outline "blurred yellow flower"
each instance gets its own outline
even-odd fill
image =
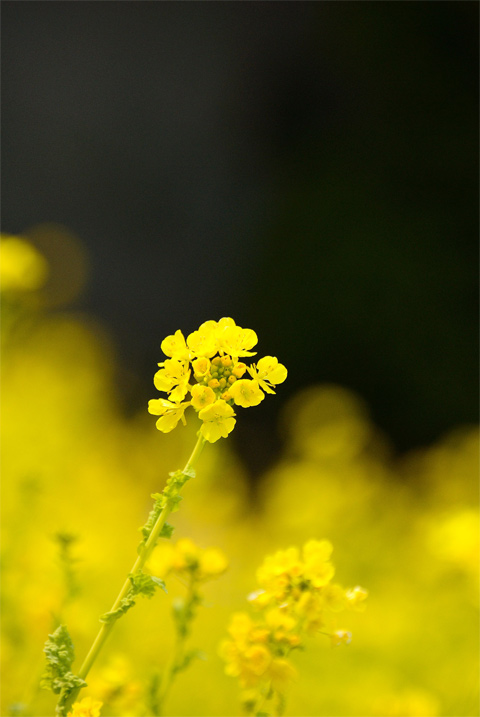
[[[44,258],[31,243],[20,237],[7,235],[2,235],[0,242],[0,290],[5,291],[31,291],[39,288],[45,283],[48,272],[48,265]]]
[[[92,697],[85,697],[79,702],[75,702],[72,706],[72,711],[67,713],[67,717],[100,717],[100,710],[102,706],[102,702],[98,701],[94,701]]]
[[[149,571],[162,578],[171,572],[184,576],[189,575],[196,581],[205,581],[217,577],[226,571],[228,564],[227,558],[221,550],[211,547],[204,549],[200,548],[191,539],[183,538],[174,545],[167,543],[163,543],[157,546],[148,562]]]

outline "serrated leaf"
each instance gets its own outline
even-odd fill
[[[151,576],[151,580],[166,593],[168,593],[165,582],[161,579],[155,576]]]
[[[159,537],[164,537],[162,538],[170,539],[171,538],[174,531],[174,526],[166,522],[163,526],[160,532]]]

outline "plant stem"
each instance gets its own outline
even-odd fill
[[[151,554],[166,520],[172,509],[171,505],[167,503],[159,515],[142,552],[137,558],[129,574],[134,575],[140,571],[144,566]],[[103,623],[78,673],[78,676],[85,679],[113,628],[117,621],[113,620],[107,623]],[[195,464],[205,443],[204,437],[199,433],[197,442],[185,467],[182,473],[187,473]],[[132,583],[129,576],[125,582],[120,592],[111,609],[111,613],[116,610],[131,588]],[[65,704],[65,714],[76,699],[79,693],[81,688],[76,688],[69,696]]]
[[[198,595],[195,590],[196,585],[192,576],[191,576],[186,596],[183,605],[183,625],[176,624],[176,632],[175,645],[170,659],[165,667],[162,677],[157,697],[157,710],[155,714],[158,717],[163,714],[164,706],[165,701],[171,688],[176,675],[179,671],[185,669],[186,665],[182,665],[185,655],[185,644],[191,629],[190,624],[194,617],[193,607],[198,601]]]

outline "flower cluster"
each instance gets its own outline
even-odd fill
[[[181,539],[174,545],[164,542],[155,549],[148,563],[149,571],[163,579],[171,572],[182,578],[192,577],[195,582],[203,582],[217,577],[223,573],[228,567],[227,559],[221,550],[212,547],[204,549],[199,547],[189,539]]]
[[[187,407],[192,406],[202,421],[201,433],[206,440],[212,443],[223,437],[227,437],[236,424],[234,406],[248,407],[258,405],[264,398],[266,393],[275,393],[274,386],[283,382],[287,376],[287,369],[273,356],[262,357],[256,364],[248,366],[240,359],[256,355],[251,350],[258,342],[257,336],[253,330],[239,327],[232,318],[223,318],[217,322],[212,320],[205,322],[185,339],[180,330],[164,339],[160,347],[168,359],[158,364],[159,368],[154,377],[155,388],[168,394],[168,399],[163,398],[150,400],[148,407],[150,413],[159,417],[156,424],[159,431],[168,432],[174,429],[180,420],[185,423],[184,413]]]
[[[44,258],[31,243],[20,237],[1,234],[0,239],[1,258],[0,269],[0,291],[5,292],[26,292],[38,289],[44,284],[47,278],[48,270],[47,262]]]
[[[339,585],[331,582],[335,570],[330,560],[332,546],[328,541],[309,540],[300,552],[296,546],[267,557],[257,572],[258,590],[249,596],[249,600],[259,613],[259,619],[253,619],[246,613],[238,613],[233,616],[229,629],[230,638],[221,644],[220,653],[226,663],[226,673],[237,677],[243,690],[243,701],[248,713],[257,713],[267,699],[274,698],[281,702],[285,687],[295,675],[295,670],[288,657],[293,649],[303,647],[305,635],[319,632],[328,636],[333,646],[350,643],[351,633],[343,629],[336,629],[335,614],[347,608],[364,610],[367,591],[359,586],[346,591]]]
[[[100,717],[100,709],[102,706],[102,702],[93,700],[93,698],[89,697],[85,697],[79,702],[75,702],[72,707],[72,711],[68,713],[67,717]]]
[[[149,692],[148,702],[151,713],[155,715],[164,714],[164,703],[172,685],[179,673],[187,669],[191,662],[199,657],[203,659],[203,652],[196,649],[186,650],[186,642],[190,635],[197,610],[203,603],[203,597],[200,588],[203,583],[220,575],[228,568],[227,558],[219,549],[213,548],[202,549],[188,539],[181,539],[174,546],[168,543],[157,546],[148,563],[148,569],[162,578],[172,574],[181,580],[186,589],[185,596],[175,598],[172,605],[173,619],[176,637],[172,655],[164,670],[161,681],[153,680]]]

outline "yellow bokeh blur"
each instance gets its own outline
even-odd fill
[[[478,427],[459,427],[437,444],[398,459],[392,456],[386,439],[371,422],[363,400],[338,385],[318,385],[298,393],[285,408],[281,420],[287,437],[284,452],[263,478],[257,503],[252,505],[241,461],[226,438],[205,448],[197,467],[197,477],[186,485],[180,511],[173,516],[174,541],[189,538],[202,548],[218,547],[228,558],[228,571],[202,587],[206,602],[198,611],[190,642],[207,656],[179,676],[168,699],[168,715],[241,715],[236,681],[226,675],[218,651],[232,613],[247,609],[246,597],[255,587],[255,573],[266,555],[314,539],[332,542],[338,581],[347,587],[364,586],[370,593],[366,612],[349,614],[352,645],[336,649],[322,635],[310,638],[307,649],[294,657],[296,676],[288,696],[286,715],[445,717],[478,716],[478,579],[479,557],[478,483]],[[134,559],[140,531],[152,504],[150,494],[162,489],[169,472],[182,467],[194,446],[197,426],[193,420],[167,435],[159,434],[146,410],[128,419],[121,412],[115,389],[115,354],[105,332],[87,317],[46,309],[26,296],[40,287],[48,271],[41,256],[24,244],[20,251],[6,238],[6,276],[2,304],[2,575],[2,715],[40,716],[54,713],[55,696],[37,686],[44,666],[43,644],[61,620],[66,623],[75,644],[77,669],[98,630],[98,616],[109,609]],[[102,717],[145,716],[148,690],[166,664],[174,639],[170,613],[173,599],[183,592],[181,581],[172,579],[152,600],[143,600],[121,620],[89,676],[85,695],[102,702]],[[70,572],[61,558],[59,533],[72,535]]]

